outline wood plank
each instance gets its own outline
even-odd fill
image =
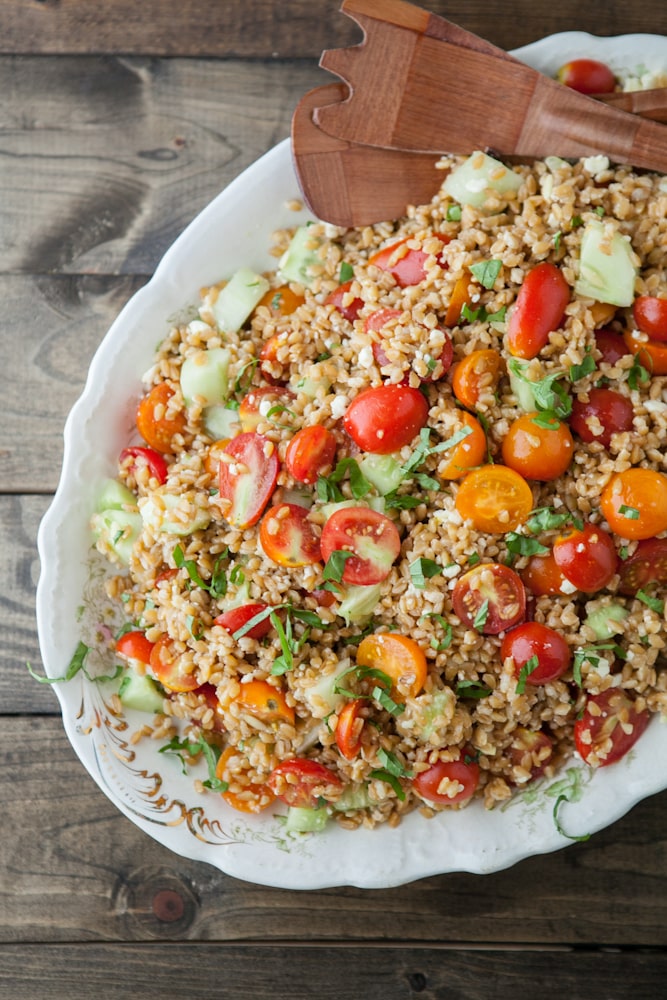
[[[2,225],[0,233],[0,257],[3,272],[40,273],[104,273],[151,274],[162,255],[192,218],[239,173],[288,134],[293,110],[301,95],[327,76],[311,64],[244,63],[178,59],[174,60],[0,57],[0,91],[3,95],[2,126],[0,132]]]
[[[377,1000],[403,1000],[418,996],[431,1000],[448,997],[458,1000],[508,1000],[540,994],[547,982],[549,994],[575,1000],[652,1000],[664,994],[664,977],[667,972],[667,955],[663,952],[635,953],[457,950],[391,946],[375,948],[224,945],[174,942],[139,946],[104,944],[44,948],[37,945],[6,946],[0,950],[0,999],[31,1000],[38,996],[67,1000],[73,995],[102,996],[107,1000],[126,1000],[127,996],[168,1000],[194,995],[201,1000],[291,1000],[316,997],[322,1000],[340,1000],[341,996]]]
[[[268,0],[230,0],[212,4],[204,0],[144,0],[140,5],[133,0],[117,0],[93,7],[85,0],[4,0],[0,8],[0,51],[11,53],[98,53],[102,52],[254,58],[317,58],[323,48],[353,44],[360,34],[351,21],[339,13],[340,0],[292,0],[288,6]],[[566,0],[554,6],[536,4],[531,0],[514,0],[509,18],[505,0],[415,0],[416,4],[448,18],[506,48],[524,44],[551,32],[576,29],[608,34],[636,31],[665,32],[665,8],[661,0],[646,0],[640,5],[631,5],[619,0],[605,2],[604,25],[601,29],[599,5]]]
[[[483,877],[455,874],[425,879],[407,886],[379,891],[343,888],[301,893],[258,887],[229,877],[210,866],[181,859],[155,843],[115,809],[75,760],[58,718],[4,719],[0,731],[0,806],[4,834],[0,843],[0,942],[213,940],[243,943],[280,940],[372,942],[391,941],[498,945],[639,946],[667,947],[667,876],[664,863],[667,823],[667,792],[641,803],[629,815],[588,841],[547,856],[530,859],[506,871]]]

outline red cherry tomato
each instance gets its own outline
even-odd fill
[[[346,759],[351,760],[357,756],[362,746],[362,735],[364,724],[364,718],[361,711],[365,706],[365,699],[358,698],[347,702],[338,714],[338,719],[335,731],[336,743],[341,753]]]
[[[615,365],[620,358],[630,353],[622,334],[608,328],[602,328],[595,331],[595,337],[596,347],[601,355],[600,362]]]
[[[394,523],[387,517],[369,508],[341,508],[334,512],[324,525],[320,542],[322,557],[327,562],[335,551],[352,553],[345,561],[341,578],[344,583],[356,585],[373,585],[381,582],[388,576],[394,562],[400,553],[401,541]]]
[[[604,63],[590,59],[583,58],[572,60],[558,69],[556,77],[561,83],[583,94],[600,94],[613,92],[616,87],[616,79],[611,69]]]
[[[167,463],[160,453],[150,447],[127,447],[120,453],[119,464],[136,478],[137,470],[142,466],[147,467],[152,478],[156,479],[161,486],[166,482],[168,471]]]
[[[428,416],[429,404],[420,390],[402,385],[386,384],[382,386],[368,388],[355,397],[348,407],[343,419],[345,430],[357,445],[364,451],[380,454],[390,454],[410,443],[426,423]]]
[[[296,504],[282,503],[268,508],[261,521],[259,529],[259,541],[266,556],[279,565],[289,567],[298,567],[315,564],[321,560],[320,543],[312,522],[309,518],[310,510]]]
[[[421,382],[433,382],[438,380],[446,374],[452,364],[454,354],[453,343],[448,333],[442,331],[444,338],[444,342],[442,350],[438,359],[432,359],[431,364],[432,371],[428,374],[418,374]],[[401,310],[383,308],[372,313],[365,319],[365,330],[377,333],[381,333],[392,320],[397,320],[402,314]],[[375,363],[381,368],[391,364],[383,345],[383,341],[373,341],[372,348]],[[408,384],[410,371],[407,371],[401,384]],[[428,331],[424,328],[424,338],[428,338]],[[391,329],[388,335],[391,339]]]
[[[529,772],[531,781],[536,779],[542,775],[553,756],[553,740],[542,730],[536,731],[518,726],[514,733],[514,737],[508,749],[508,753],[513,766]]]
[[[589,696],[582,717],[575,722],[574,731],[575,745],[583,760],[593,766],[607,766],[621,759],[637,741],[647,727],[650,717],[647,710],[637,711],[634,700],[620,688],[610,688],[597,695]]]
[[[321,797],[326,799],[340,790],[342,780],[332,771],[318,762],[305,758],[292,758],[277,765],[272,772],[267,783],[272,793],[290,806],[302,808],[315,808]]]
[[[620,582],[619,591],[624,594],[633,594],[653,584],[663,586],[667,585],[667,539],[652,538],[639,541],[633,554],[619,564]]]
[[[149,664],[154,643],[148,640],[144,632],[138,631],[127,632],[118,639],[116,643],[116,652],[127,659],[133,659],[145,664]]]
[[[605,530],[594,524],[588,523],[581,530],[575,528],[567,535],[557,539],[553,547],[554,561],[566,577],[577,589],[590,593],[597,592],[607,586],[617,571],[618,557],[612,538]]]
[[[646,334],[653,340],[662,342],[667,341],[667,299],[653,296],[639,296],[633,302],[633,316],[639,330]]]
[[[173,451],[173,436],[184,433],[187,423],[185,413],[181,410],[177,410],[173,413],[168,411],[168,405],[175,392],[166,382],[155,385],[139,402],[136,415],[136,424],[140,435],[154,450],[160,453],[168,453]]]
[[[557,679],[568,670],[572,657],[570,647],[560,634],[553,629],[535,621],[519,624],[505,635],[501,644],[501,656],[503,661],[509,658],[513,659],[515,676],[520,677],[523,669],[535,657],[537,662],[532,669],[530,664],[525,676],[526,683],[533,685],[542,685]]]
[[[294,401],[294,393],[281,386],[266,386],[251,389],[241,401],[238,412],[238,418],[243,432],[252,432],[263,422],[274,422],[281,423],[285,420],[282,415]]]
[[[585,443],[599,442],[605,447],[609,447],[613,434],[631,430],[633,426],[634,409],[630,399],[618,392],[605,388],[593,388],[588,391],[588,401],[574,400],[570,420],[571,427]]]
[[[283,375],[283,363],[278,358],[279,349],[287,344],[289,333],[285,331],[281,331],[272,335],[262,346],[259,353],[259,370],[263,378],[272,385],[279,385],[286,380]]]
[[[186,658],[176,651],[173,640],[168,635],[163,635],[154,645],[150,655],[150,668],[156,679],[168,690],[176,692],[185,692],[192,691],[199,687],[199,683],[192,669],[193,664],[191,658]]]
[[[528,272],[524,279],[509,319],[507,342],[509,352],[514,356],[524,359],[531,359],[537,355],[547,343],[551,332],[557,330],[562,324],[565,309],[570,299],[570,288],[561,271],[557,266],[549,262],[542,262]]]
[[[332,432],[319,425],[305,427],[298,431],[289,442],[285,454],[285,465],[295,480],[307,484],[314,484],[320,476],[326,473],[333,463],[337,445],[336,439]]]
[[[438,761],[427,770],[418,774],[413,781],[413,788],[420,797],[430,802],[445,806],[460,805],[472,798],[478,786],[480,772],[479,765],[472,761],[466,762],[464,754],[461,760],[448,762]]]
[[[224,511],[225,519],[235,527],[245,529],[258,521],[274,490],[277,481],[280,465],[274,444],[262,435],[253,432],[239,434],[228,443],[219,470],[219,496],[231,503]]]
[[[395,242],[373,254],[367,262],[382,270],[390,272],[399,286],[404,287],[419,284],[426,276],[425,264],[429,255],[421,249],[402,249],[411,237],[408,237]],[[445,244],[450,241],[450,237],[439,234],[434,234]],[[444,262],[440,256],[439,262],[442,267]]]
[[[525,590],[521,579],[515,571],[501,564],[494,563],[478,564],[457,580],[452,595],[452,604],[455,613],[466,627],[473,628],[484,634],[497,634],[518,624],[525,617],[526,603]]]
[[[267,610],[268,605],[261,602],[254,602],[232,608],[220,614],[213,620],[213,624],[223,627],[232,635],[246,626],[254,617]],[[245,634],[254,639],[260,639],[267,635],[273,626],[268,615],[250,628]]]
[[[215,732],[225,732],[226,728],[224,718],[224,714],[219,699],[218,700],[215,686],[209,683],[205,683],[196,689],[196,694],[204,699],[207,706],[213,710],[212,727]]]
[[[347,320],[352,323],[358,318],[359,313],[363,307],[364,303],[362,299],[358,297],[351,296],[350,290],[354,279],[350,279],[342,284],[337,288],[330,292],[325,300],[325,305],[332,305]]]
[[[565,593],[564,586],[571,585],[555,562],[552,551],[546,554],[531,556],[521,575],[524,583],[534,596],[551,595]]]

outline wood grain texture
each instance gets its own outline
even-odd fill
[[[263,58],[317,58],[324,47],[352,44],[360,36],[357,28],[339,12],[340,0],[291,0],[287,5],[268,0],[226,0],[216,3],[198,0],[113,0],[102,5],[83,0],[4,0],[0,7],[0,51],[8,53],[55,53],[62,54],[111,52],[133,54]],[[548,32],[577,29],[609,35],[631,31],[665,32],[667,12],[660,0],[649,0],[639,5],[616,0],[605,2],[603,19],[600,4],[583,4],[576,0],[563,0],[557,5],[536,4],[531,0],[514,0],[510,12],[504,0],[415,0],[416,4],[448,18],[508,49],[531,42]]]
[[[50,948],[36,946],[0,948],[0,999],[5,1000],[32,1000],[36,997],[67,1000],[73,996],[102,997],[106,1000],[135,998],[173,1000],[193,995],[202,1000],[275,1000],[280,982],[290,986],[280,994],[294,1000],[359,1000],[450,1000],[492,1000],[539,995],[548,982],[549,995],[578,1000],[654,1000],[662,995],[667,959],[663,954],[646,954],[496,950],[454,950],[391,946],[364,948],[355,946],[329,947],[191,945],[173,943],[158,945],[84,945]]]
[[[0,757],[6,762],[0,774],[0,807],[3,818],[3,864],[0,870],[0,941],[82,941],[163,940],[379,942],[389,941],[501,945],[540,945],[667,946],[667,878],[663,862],[667,841],[667,792],[647,800],[613,826],[584,843],[547,856],[526,860],[510,870],[482,877],[465,874],[440,876],[390,890],[370,891],[347,887],[300,893],[254,886],[226,876],[213,867],[180,859],[132,825],[100,791],[75,758],[58,718],[4,719],[0,735]]]

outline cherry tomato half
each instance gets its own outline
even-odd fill
[[[418,376],[422,382],[435,382],[444,376],[451,366],[453,359],[453,344],[449,335],[442,330],[444,338],[443,348],[438,359],[431,359],[429,373],[417,372]],[[372,313],[367,317],[364,324],[366,332],[381,333],[392,321],[397,320],[404,314],[400,309],[383,308]],[[378,367],[382,368],[392,364],[386,353],[382,341],[375,340],[372,344],[373,357]],[[406,371],[403,379],[400,384],[408,384],[411,369]],[[424,327],[424,339],[428,338],[429,332]],[[392,334],[389,330],[389,339]]]
[[[483,563],[476,566],[457,579],[452,594],[452,604],[455,613],[467,628],[475,628],[484,635],[497,634],[512,627],[522,621],[525,615],[526,601],[525,589],[521,579],[515,571],[504,565],[495,563]]]
[[[357,319],[360,312],[364,305],[363,299],[353,296],[350,290],[354,279],[350,279],[342,284],[337,288],[330,292],[325,300],[325,305],[332,305],[350,323]]]
[[[653,584],[657,584],[661,586],[667,585],[667,539],[650,538],[639,541],[634,553],[625,560],[621,562],[619,568],[620,580],[619,591],[624,594],[633,594]]]
[[[559,328],[562,324],[565,309],[570,299],[570,288],[561,271],[556,265],[545,261],[533,268],[524,279],[509,319],[507,338],[508,351],[514,356],[524,359],[531,359],[537,355],[548,342],[549,334]]]
[[[275,767],[268,780],[268,785],[274,794],[288,805],[303,808],[312,808],[317,806],[320,798],[328,798],[337,793],[342,784],[341,779],[332,771],[318,762],[305,758],[293,758],[282,762]]]
[[[289,442],[285,454],[285,465],[292,476],[299,482],[310,485],[315,483],[319,477],[327,472],[333,463],[337,445],[336,439],[332,432],[320,425],[314,425],[300,429]]]
[[[142,663],[149,665],[154,643],[148,640],[144,632],[136,630],[124,634],[117,640],[115,648],[118,654],[128,659],[137,660]]]
[[[218,760],[215,773],[217,778],[229,785],[228,790],[222,793],[223,799],[234,809],[241,812],[254,814],[262,811],[273,803],[275,797],[267,784],[252,782],[249,776],[250,765],[246,757],[233,746],[229,746],[222,753]]]
[[[245,627],[254,617],[267,610],[268,605],[261,602],[251,602],[224,611],[213,620],[213,624],[223,627],[232,635]],[[268,615],[248,630],[245,634],[254,639],[260,639],[267,635],[273,626]]]
[[[586,523],[582,529],[573,528],[570,533],[557,539],[553,547],[554,560],[568,580],[578,589],[588,593],[594,593],[606,587],[616,573],[618,561],[617,553],[612,539],[606,531],[597,525]]]
[[[294,567],[312,565],[321,561],[320,542],[309,516],[309,510],[296,504],[282,503],[269,508],[262,518],[259,529],[259,541],[266,556],[281,566]]]
[[[498,380],[501,364],[501,359],[497,350],[481,349],[472,352],[457,363],[453,370],[452,387],[455,395],[461,404],[469,409],[475,410],[481,397],[487,393],[493,393]]]
[[[535,780],[542,775],[553,756],[554,748],[552,739],[542,730],[535,731],[520,726],[515,729],[513,739],[508,751],[513,766],[529,772],[529,781]]]
[[[423,689],[427,675],[427,662],[423,651],[417,642],[410,637],[394,633],[379,633],[364,637],[359,645],[356,659],[357,665],[380,669],[392,679],[395,695],[404,697],[414,697]]]
[[[367,388],[354,398],[348,407],[343,419],[344,428],[351,438],[363,451],[379,454],[390,454],[410,443],[427,422],[429,405],[421,391],[406,385],[385,384],[381,386]]]
[[[531,556],[521,574],[523,582],[531,593],[536,596],[551,595],[565,593],[568,587],[572,589],[572,586],[556,563],[552,551],[547,553]]]
[[[157,640],[150,654],[150,668],[156,679],[166,688],[171,691],[180,692],[192,691],[199,687],[199,683],[192,669],[193,664],[190,658],[186,659],[183,655],[176,652],[173,640],[165,634]]]
[[[426,261],[430,255],[420,249],[409,249],[404,246],[412,237],[406,237],[376,252],[369,258],[368,263],[380,269],[391,273],[399,287],[405,287],[419,284],[426,276]],[[450,241],[450,237],[436,233],[437,238],[445,244]],[[438,261],[443,265],[442,257]]]
[[[239,685],[239,694],[232,700],[242,710],[268,724],[286,722],[290,724],[294,723],[295,715],[294,708],[288,704],[283,691],[267,681],[259,679],[254,679]]]
[[[337,746],[344,757],[350,761],[358,755],[362,745],[362,735],[365,720],[362,713],[366,703],[365,699],[359,698],[347,702],[338,714],[338,719],[334,733]]]
[[[373,585],[381,582],[388,576],[394,562],[400,553],[401,543],[397,528],[389,518],[367,507],[341,508],[334,512],[324,525],[320,542],[322,558],[327,562],[335,552],[352,553],[345,561],[341,578],[344,583],[356,585]]]
[[[649,720],[649,713],[645,710],[638,712],[633,699],[620,688],[610,688],[600,694],[588,697],[583,716],[575,722],[574,733],[576,748],[583,760],[593,766],[607,766],[621,759],[637,741],[647,727]]]
[[[438,761],[427,770],[420,773],[414,778],[412,785],[415,792],[426,801],[445,806],[461,805],[471,799],[478,787],[480,771],[479,765],[472,761],[468,762],[463,759],[456,761]]]
[[[289,331],[281,330],[270,337],[263,344],[259,353],[259,370],[263,378],[273,386],[279,385],[285,381],[283,363],[279,358],[279,350],[288,344]]]
[[[445,316],[445,325],[451,328],[460,324],[464,305],[469,305],[473,302],[473,297],[479,290],[479,286],[472,274],[466,271],[457,280],[454,286],[447,308]]]
[[[147,468],[151,477],[157,480],[160,485],[166,482],[168,472],[167,463],[161,454],[152,448],[132,446],[124,449],[119,456],[119,465],[136,477],[137,471],[143,466]]]
[[[460,411],[460,419],[463,427],[469,428],[470,432],[457,443],[443,453],[443,457],[437,466],[437,473],[443,479],[451,481],[460,479],[473,469],[481,465],[486,460],[488,445],[485,431],[478,420],[466,411]]]
[[[241,401],[238,411],[238,418],[243,432],[250,432],[256,430],[260,423],[267,422],[283,423],[283,412],[288,409],[294,400],[294,393],[282,386],[265,386],[251,389]]]
[[[667,375],[667,344],[653,339],[643,339],[643,334],[636,335],[636,331],[626,330],[623,335],[630,354],[634,354],[638,361],[650,375]]]
[[[559,68],[556,75],[559,82],[583,94],[600,94],[614,92],[616,85],[616,79],[611,69],[605,64],[596,60],[582,58],[572,60]]]
[[[508,467],[521,474],[524,478],[540,481],[550,481],[557,478],[565,472],[571,463],[574,451],[574,443],[568,425],[559,419],[535,421],[541,418],[537,412],[521,414],[511,425],[503,441],[501,449],[503,460]]]
[[[289,285],[282,285],[276,288],[270,288],[260,300],[256,308],[265,307],[270,311],[272,318],[282,317],[290,315],[305,301],[303,296],[296,293],[291,289]]]
[[[501,465],[489,464],[468,473],[460,484],[455,501],[456,508],[463,518],[471,521],[476,529],[490,533],[504,533],[514,529],[526,519],[533,506],[533,496],[530,487],[524,478],[516,471]]]
[[[261,435],[253,432],[240,434],[229,442],[219,468],[219,496],[231,503],[224,511],[224,516],[231,525],[243,529],[255,524],[259,519],[275,488],[280,466],[276,449],[273,443]]]
[[[613,434],[632,430],[633,424],[634,408],[630,400],[619,392],[605,388],[592,388],[587,392],[588,401],[574,400],[570,420],[571,427],[585,443],[599,442],[605,447],[609,447]]]
[[[522,671],[534,656],[537,664],[525,674],[526,683],[533,685],[542,685],[557,679],[567,671],[572,659],[570,647],[560,634],[553,629],[540,623],[534,621],[520,624],[507,633],[501,642],[501,656],[504,661],[509,658],[513,659],[515,676],[520,677]]]
[[[612,531],[623,538],[640,540],[650,538],[667,530],[667,475],[653,470],[641,468],[631,468],[613,476],[602,491],[600,505],[603,514]]]
[[[181,409],[171,413],[168,408],[170,400],[176,393],[166,382],[156,384],[139,402],[136,415],[136,424],[141,437],[156,451],[160,453],[168,453],[173,450],[172,443],[174,435],[183,433],[186,427],[186,419],[185,414]]]
[[[622,334],[609,328],[604,327],[595,331],[595,341],[597,350],[601,353],[600,363],[605,363],[611,365],[615,365],[620,358],[630,353]]]
[[[653,296],[639,296],[633,302],[633,316],[639,330],[646,334],[653,340],[663,342],[667,341],[667,299]]]

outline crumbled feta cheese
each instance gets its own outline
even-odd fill
[[[346,411],[348,405],[348,401],[346,397],[341,395],[342,396],[336,396],[331,405],[331,414],[334,419],[340,419]]]
[[[560,588],[561,593],[566,594],[571,594],[577,591],[577,587],[568,580],[564,580]]]
[[[595,155],[593,156],[582,158],[582,166],[587,172],[594,176],[608,169],[610,165],[610,162],[607,156],[601,155]]]
[[[447,578],[452,579],[458,575],[461,571],[461,567],[457,564],[453,564],[443,568],[442,575]]]
[[[358,362],[361,367],[366,368],[370,368],[374,361],[372,348],[369,344],[360,349],[358,356]]]

